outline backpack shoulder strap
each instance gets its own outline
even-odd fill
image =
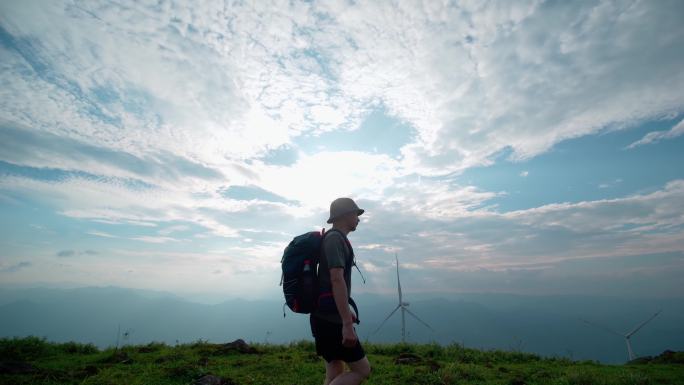
[[[365,284],[366,282],[365,278],[356,263],[355,256],[355,252],[354,254],[353,248],[349,240],[341,231],[337,229],[332,228],[326,232],[324,232],[323,236],[323,240],[321,243],[322,250],[324,250],[323,243],[326,235],[331,232],[334,231],[340,234],[345,242],[351,254],[351,262],[348,267],[350,268],[355,266],[360,275],[363,283]]]
[[[325,236],[332,232],[336,232],[337,233],[341,236],[349,250],[350,253],[353,261],[354,256],[354,252],[350,242],[346,236],[341,231],[337,229],[331,228],[324,233],[323,238],[321,244],[323,245],[324,239],[325,241]]]

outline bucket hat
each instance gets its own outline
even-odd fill
[[[355,212],[359,215],[363,214],[365,210],[359,208],[357,204],[350,198],[337,198],[331,203],[330,208],[330,216],[326,223],[333,223],[333,221],[346,214],[350,213]]]

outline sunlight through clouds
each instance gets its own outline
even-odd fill
[[[325,211],[330,203],[330,197],[340,195],[362,196],[368,199],[378,199],[382,190],[391,185],[394,179],[401,175],[401,170],[397,161],[385,155],[378,155],[348,151],[343,152],[322,152],[309,156],[302,156],[292,167],[265,167],[258,172],[263,186],[267,189],[290,199],[297,200],[303,205]]]
[[[197,285],[212,291],[203,275],[235,277],[213,283],[215,291],[246,288],[252,276],[265,283],[267,274],[278,274],[277,258],[293,235],[323,226],[330,202],[338,196],[353,196],[366,210],[354,241],[369,271],[379,273],[391,268],[388,258],[397,250],[407,253],[406,266],[425,276],[439,270],[499,272],[557,268],[564,260],[646,255],[652,252],[684,253],[682,191],[684,88],[683,9],[679,2],[417,1],[341,1],[175,2],[40,1],[0,2],[0,207],[7,231],[0,243],[6,251],[2,275],[18,282],[43,275],[58,250],[97,250],[99,255],[75,255],[82,267],[60,267],[62,278],[77,281],[97,272],[97,264],[112,264],[101,281],[163,286],[184,267],[184,289]],[[142,274],[164,257],[185,261],[205,255],[210,266],[165,266],[146,284]],[[571,154],[560,162],[553,154]],[[134,261],[145,253],[151,260]]]

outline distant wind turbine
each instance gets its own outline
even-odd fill
[[[662,310],[661,309],[645,321],[640,324],[627,334],[623,334],[619,332],[613,330],[607,327],[590,322],[586,320],[582,319],[582,321],[592,326],[624,338],[627,346],[628,358],[630,361],[635,359],[636,357],[632,349],[630,338],[645,325],[652,320],[662,312]]]
[[[375,334],[396,311],[401,308],[402,324],[402,342],[405,342],[406,333],[405,322],[405,312],[412,316],[428,328],[434,332],[433,328],[408,309],[409,303],[403,301],[403,299],[400,281],[399,274],[399,265],[398,258],[395,253],[397,272],[398,294],[399,299],[399,303],[395,309],[387,316],[376,330],[371,334]]]

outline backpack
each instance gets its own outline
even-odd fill
[[[295,313],[309,314],[314,310],[318,296],[318,285],[317,266],[321,254],[322,242],[325,232],[325,228],[320,232],[309,232],[295,237],[285,249],[281,261],[282,272],[280,285],[282,286],[286,305]]]
[[[328,233],[324,228],[320,231],[308,232],[295,237],[285,249],[281,261],[282,272],[280,284],[283,288],[285,303],[283,307],[283,317],[287,316],[284,311],[286,304],[294,313],[311,314],[317,307],[322,297],[332,297],[332,293],[319,293],[318,274],[318,263],[322,254],[323,238],[331,231],[339,231],[331,229]],[[353,299],[349,296],[349,302],[355,312],[355,322],[358,323],[358,309]]]

